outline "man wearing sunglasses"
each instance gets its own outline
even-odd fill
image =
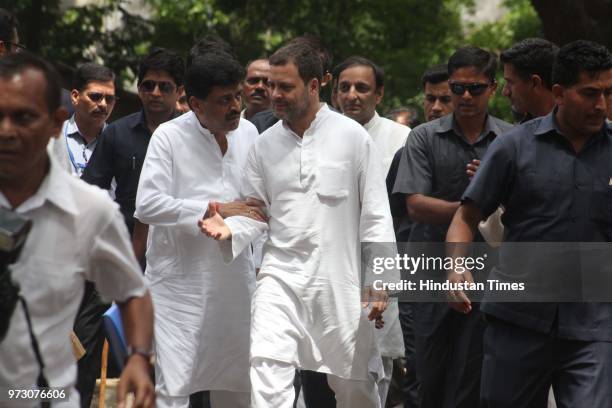
[[[144,58],[139,65],[138,80],[138,94],[143,106],[142,110],[115,121],[106,128],[101,137],[97,148],[82,178],[86,181],[108,190],[114,177],[116,181],[116,201],[120,206],[130,233],[134,235],[135,223],[134,215],[136,191],[142,165],[152,133],[160,124],[177,116],[176,103],[183,89],[184,64],[182,58],[177,54],[168,50],[157,48]],[[137,255],[141,261],[144,254],[146,239],[146,231],[141,231],[137,247]],[[139,227],[139,231],[146,228]]]
[[[422,242],[444,242],[447,229],[460,203],[460,199],[470,180],[466,167],[483,156],[491,142],[504,131],[511,129],[511,125],[488,114],[487,108],[489,100],[496,90],[495,76],[498,59],[491,53],[476,47],[464,47],[455,52],[448,61],[449,84],[454,112],[416,127],[407,140],[404,157],[401,162],[394,191],[406,194],[406,205],[412,224],[409,241]],[[419,396],[422,407],[432,407],[479,406],[480,368],[482,360],[482,335],[484,324],[476,306],[468,313],[459,313],[444,302],[430,303],[414,303],[414,323],[417,376],[420,382]],[[427,278],[445,280],[445,271],[438,271],[437,275],[426,275]]]
[[[71,101],[74,108],[74,113],[64,124],[59,138],[53,140],[50,146],[55,156],[64,168],[75,176],[80,177],[87,165],[97,145],[98,140],[115,105],[116,98],[115,93],[114,74],[109,68],[93,63],[87,63],[80,66],[74,74],[71,96]]]
[[[243,85],[243,93],[246,107],[242,112],[242,117],[249,120],[257,113],[269,109],[271,105],[268,81],[270,67],[267,59],[258,59],[248,63],[246,70],[246,76]]]
[[[519,257],[510,245],[502,246],[499,257],[507,260],[491,271],[490,278],[512,283],[522,281],[530,291],[530,301],[538,294],[541,302],[505,302],[485,296],[482,308],[488,322],[485,335],[481,407],[507,408],[544,407],[551,383],[559,407],[610,407],[612,402],[610,387],[612,383],[612,304],[608,302],[610,291],[608,276],[609,256],[609,245],[600,245],[607,251],[601,259],[591,243],[612,242],[612,126],[606,122],[606,111],[612,102],[612,55],[606,47],[589,41],[579,40],[563,46],[556,55],[552,72],[552,90],[556,106],[550,113],[519,125],[491,145],[481,167],[465,192],[448,232],[447,241],[467,243],[473,241],[478,221],[494,212],[500,205],[504,206],[505,241],[522,243]],[[535,290],[530,285],[535,275],[542,284]],[[461,292],[455,293],[464,300],[463,305],[469,308],[470,300]],[[554,243],[554,261],[550,260],[550,243]],[[605,292],[593,291],[594,284]]]

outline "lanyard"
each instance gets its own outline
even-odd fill
[[[86,168],[88,160],[85,153],[85,149],[86,145],[84,146],[83,153],[83,157],[85,161],[85,164],[79,163],[76,162],[73,154],[70,148],[68,141],[68,137],[67,133],[68,127],[68,123],[67,123],[64,129],[64,137],[66,142],[66,146],[69,158],[74,169],[77,175],[81,176],[80,175],[85,168]]]

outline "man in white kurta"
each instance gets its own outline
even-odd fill
[[[373,62],[363,57],[354,56],[348,58],[336,66],[334,70],[334,77],[338,78],[337,93],[337,101],[342,113],[363,125],[373,139],[382,159],[384,176],[386,177],[395,153],[403,146],[411,129],[389,119],[380,117],[376,111],[376,107],[382,100],[384,93],[384,71]]]
[[[374,143],[365,130],[354,121],[330,110],[325,104],[319,105],[318,97],[320,70],[305,79],[299,73],[295,55],[299,54],[302,61],[319,61],[316,52],[301,44],[291,44],[278,51],[270,58],[273,107],[276,115],[283,118],[258,138],[249,154],[246,167],[245,195],[264,203],[269,213],[268,225],[242,216],[222,220],[213,213],[201,223],[203,232],[217,239],[231,239],[220,244],[228,259],[242,251],[263,230],[268,229],[269,237],[263,248],[263,260],[254,296],[251,331],[252,407],[292,407],[294,394],[293,379],[295,368],[327,373],[329,384],[335,393],[338,407],[381,407],[375,379],[381,375],[380,356],[377,352],[373,326],[368,320],[378,318],[384,307],[376,303],[370,313],[361,306],[360,242],[394,242],[394,236],[380,160]]]
[[[247,154],[258,133],[254,125],[240,117],[240,83],[243,77],[243,68],[228,56],[207,55],[187,69],[185,85],[192,111],[159,126],[153,135],[149,145],[138,187],[135,216],[142,222],[150,225],[147,253],[146,279],[150,285],[155,309],[156,369],[157,407],[188,407],[190,394],[210,389],[212,408],[248,407],[250,397],[249,362],[248,358],[251,296],[254,288],[255,272],[249,247],[239,253],[231,264],[224,264],[218,245],[198,232],[197,222],[204,214],[210,201],[232,202],[241,198],[241,186]],[[214,78],[211,70],[225,70],[230,78],[237,78],[234,84],[206,86],[201,78]]]
[[[338,79],[337,101],[343,113],[361,124],[368,132],[381,154],[385,177],[395,154],[404,144],[410,131],[409,127],[400,124],[389,119],[380,117],[376,111],[376,106],[382,99],[384,93],[383,72],[375,63],[362,57],[350,57],[337,66],[334,73]],[[385,313],[385,324],[382,329],[375,332],[383,363],[384,375],[378,383],[382,406],[385,405],[393,370],[393,359],[404,357],[405,353],[397,301],[391,301]]]

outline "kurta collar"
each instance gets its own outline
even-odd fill
[[[376,111],[375,111],[373,116],[372,117],[368,122],[363,125],[364,127],[368,132],[378,124],[380,120],[380,117]]]
[[[308,128],[305,130],[304,135],[305,136],[308,134],[316,133],[317,128],[318,128],[324,119],[331,111],[326,103],[322,102],[321,101],[319,110],[317,112],[315,117]],[[285,120],[282,120],[282,125],[285,130],[298,139],[302,140],[287,124]]]

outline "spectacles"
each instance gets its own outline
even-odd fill
[[[246,79],[246,83],[252,86],[259,84],[261,81],[265,87],[269,85],[267,77],[249,77],[247,78]]]
[[[477,96],[483,94],[490,85],[490,84],[477,83],[465,84],[466,83],[449,82],[451,92],[456,95],[463,95],[466,90],[473,96]]]
[[[8,45],[10,48],[11,46],[13,47],[13,51],[11,52],[18,53],[19,53],[25,50],[27,50],[26,49],[25,45],[18,43],[4,41],[4,44]]]
[[[169,94],[175,91],[176,87],[170,82],[166,81],[160,81],[146,80],[139,85],[139,89],[143,92],[150,93],[154,92],[155,88],[158,87],[160,92],[164,94]]]
[[[87,95],[90,100],[96,103],[100,103],[104,98],[105,100],[107,105],[111,105],[115,103],[118,99],[115,95],[105,94],[98,92],[88,92]]]

